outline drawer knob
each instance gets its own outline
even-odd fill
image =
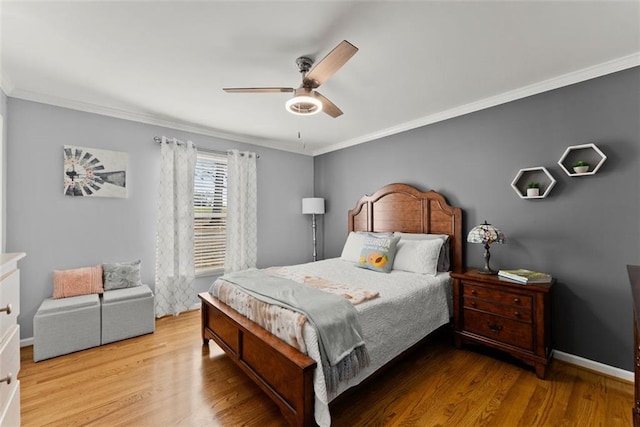
[[[11,384],[13,378],[12,377],[12,373],[8,373],[7,376],[1,379],[0,378],[0,383],[5,382],[8,384]]]
[[[521,302],[519,298],[514,298],[514,303],[520,303]]]
[[[515,311],[514,314],[515,317],[519,318],[521,317],[521,313],[517,311]]]
[[[12,311],[12,306],[11,304],[7,304],[7,306],[3,308],[0,308],[0,312],[6,312],[7,315],[10,315]]]
[[[471,294],[476,295],[477,293],[475,289],[472,289],[471,292]]]
[[[470,305],[475,308],[476,306],[476,302],[471,302],[471,304]]]
[[[499,333],[502,331],[503,327],[504,326],[493,323],[488,323],[488,326],[490,331],[495,333]]]

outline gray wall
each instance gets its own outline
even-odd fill
[[[315,195],[327,198],[327,212],[324,216],[324,252],[327,257],[338,256],[345,241],[347,212],[363,194],[373,192],[385,184],[399,182],[412,184],[424,190],[432,189],[442,192],[452,205],[463,208],[465,231],[487,219],[507,235],[507,244],[491,246],[492,266],[500,268],[528,268],[550,272],[559,280],[553,294],[554,349],[632,371],[633,354],[631,294],[625,265],[640,263],[640,69],[635,68],[374,141],[315,157]],[[567,146],[594,142],[609,158],[594,176],[568,177],[557,164]],[[547,199],[521,200],[509,185],[520,168],[545,166],[558,181]],[[481,266],[483,249],[478,245],[466,244],[466,266]]]
[[[311,261],[310,219],[301,213],[301,198],[313,195],[313,159],[307,156],[227,141],[190,133],[12,98],[8,98],[8,114],[10,118],[7,142],[7,252],[25,251],[28,256],[21,261],[21,313],[19,319],[22,339],[33,336],[32,319],[41,301],[52,295],[52,270],[95,265],[105,262],[142,259],[142,281],[154,285],[156,215],[160,147],[152,141],[155,135],[166,135],[184,140],[191,139],[198,147],[223,150],[234,148],[258,152],[258,267]],[[74,197],[62,196],[62,148],[65,144],[128,152],[127,186],[127,199]],[[194,292],[206,291],[214,278],[196,278]]]

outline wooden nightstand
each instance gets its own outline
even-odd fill
[[[452,273],[453,280],[455,345],[459,347],[465,342],[486,345],[506,352],[534,368],[538,378],[544,378],[547,365],[551,359],[551,331],[550,298],[553,283],[524,285],[501,279],[496,275],[486,275],[470,270],[463,273]]]

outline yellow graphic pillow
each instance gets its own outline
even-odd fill
[[[363,248],[360,255],[358,266],[375,271],[384,272],[388,273],[392,268],[398,242],[400,238],[391,235],[385,236],[377,236],[370,234],[365,237]]]

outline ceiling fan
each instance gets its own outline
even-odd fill
[[[289,87],[230,88],[223,88],[224,92],[233,93],[276,93],[293,92],[294,96],[286,102],[286,110],[297,115],[312,115],[322,111],[334,118],[344,114],[339,108],[315,89],[331,77],[359,50],[359,49],[344,39],[326,56],[312,67],[313,61],[305,56],[297,58],[296,63],[302,76],[302,84],[296,89]]]

